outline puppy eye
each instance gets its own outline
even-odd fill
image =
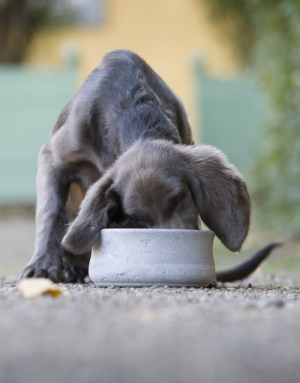
[[[185,193],[181,193],[171,198],[168,203],[168,209],[170,209],[174,208],[183,201],[185,197]]]
[[[111,219],[117,215],[119,211],[118,205],[114,204],[112,204],[108,207],[107,212],[107,214],[110,219]]]

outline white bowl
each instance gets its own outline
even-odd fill
[[[101,245],[93,249],[89,269],[89,277],[97,286],[133,286],[138,287],[155,285],[162,286],[184,286],[205,287],[216,281],[215,274],[215,268],[212,249],[214,236],[214,232],[210,231],[194,230],[152,229],[102,229],[101,234]]]

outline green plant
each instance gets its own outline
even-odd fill
[[[259,86],[265,94],[268,105],[269,114],[262,130],[258,157],[254,166],[253,177],[253,199],[259,213],[259,220],[266,228],[282,230],[294,237],[300,237],[300,22],[300,0],[202,0],[206,3],[218,27],[229,37],[235,48],[235,53],[242,66],[250,67],[256,75]]]

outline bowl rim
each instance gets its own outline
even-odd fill
[[[146,233],[160,233],[158,232],[165,233],[193,233],[193,234],[197,233],[203,235],[215,235],[215,232],[210,230],[200,230],[180,229],[168,229],[140,228],[104,228],[106,229],[101,229],[101,232],[114,232],[135,233],[139,233],[137,232]]]

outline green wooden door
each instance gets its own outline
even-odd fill
[[[244,74],[226,80],[213,78],[206,75],[200,64],[196,67],[197,89],[197,102],[199,113],[199,121],[200,137],[201,143],[212,145],[221,149],[244,176],[248,180],[251,166],[256,153],[259,131],[262,124],[265,108],[262,97],[251,77]]]
[[[38,152],[48,138],[54,126],[61,109],[74,95],[76,88],[76,75],[77,71],[75,65],[70,65],[62,69],[40,69],[17,66],[0,66],[0,204],[31,204],[35,202],[36,196],[35,186],[36,180]]]

